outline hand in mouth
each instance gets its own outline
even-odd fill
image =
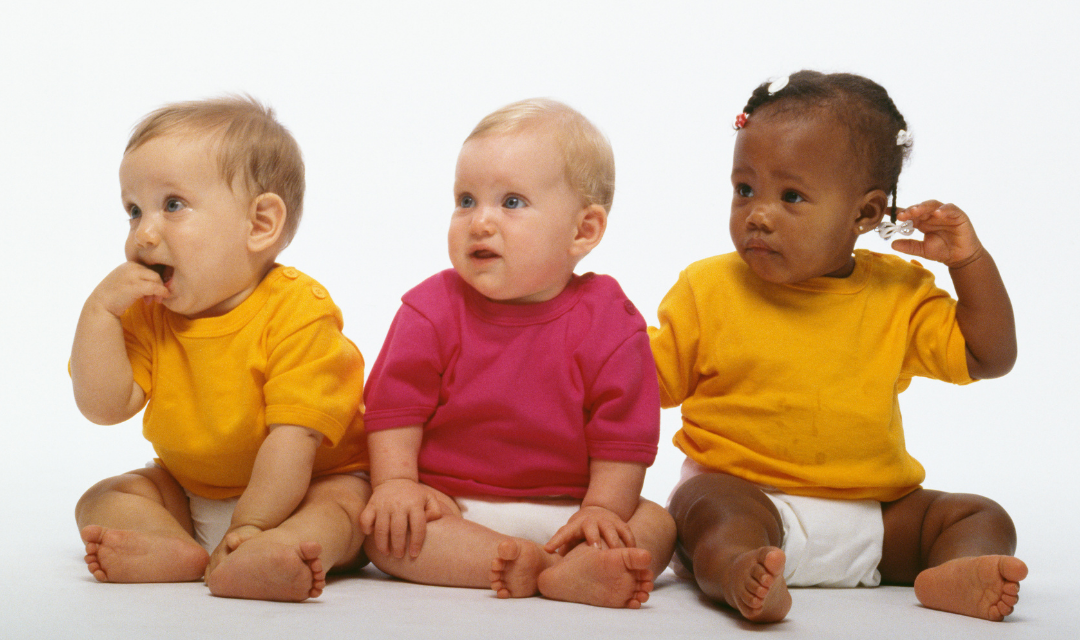
[[[162,281],[166,285],[171,281],[174,269],[170,266],[163,264],[146,265],[158,274]]]

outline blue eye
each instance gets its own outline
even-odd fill
[[[752,188],[748,185],[744,183],[740,183],[735,186],[735,192],[737,196],[747,198],[753,196],[753,192]]]
[[[174,198],[169,198],[165,204],[165,210],[168,212],[174,212],[182,210],[184,207],[184,203],[178,199]]]
[[[141,211],[138,206],[133,205],[129,207],[127,212],[129,216],[129,219],[135,220],[141,216]]]
[[[516,196],[508,196],[503,203],[503,207],[509,209],[514,209],[521,208],[525,206],[525,202],[520,198]]]
[[[805,201],[801,195],[794,191],[789,191],[784,192],[782,196],[782,200],[787,203],[797,203]]]
[[[475,200],[471,196],[467,195],[462,195],[458,200],[458,207],[463,208],[470,208],[475,206]]]

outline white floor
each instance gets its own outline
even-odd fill
[[[509,638],[635,638],[748,637],[756,633],[795,638],[835,639],[852,638],[971,638],[1076,639],[1080,630],[1075,620],[1076,590],[1054,574],[1034,574],[1023,584],[1021,606],[1006,623],[992,623],[923,609],[915,600],[911,589],[894,587],[846,590],[796,589],[789,619],[773,626],[750,626],[726,610],[704,601],[693,586],[665,572],[648,604],[638,611],[600,609],[533,598],[508,601],[498,600],[489,591],[417,586],[389,579],[373,568],[333,580],[321,598],[301,604],[266,603],[213,598],[201,583],[158,585],[117,585],[96,583],[84,567],[75,527],[68,514],[27,508],[21,517],[49,525],[42,536],[13,536],[8,525],[1,557],[7,578],[0,587],[0,637],[4,640],[66,638],[128,638],[183,639],[237,637],[264,638],[340,638],[446,639],[503,636]]]

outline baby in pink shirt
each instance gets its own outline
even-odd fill
[[[374,493],[361,518],[368,556],[383,572],[415,582],[462,587],[492,587],[501,598],[535,595],[602,606],[639,608],[672,555],[676,530],[665,509],[640,497],[646,467],[654,461],[659,437],[659,393],[644,320],[611,276],[574,274],[575,265],[599,243],[605,231],[614,188],[614,161],[609,143],[589,121],[568,106],[548,100],[529,100],[507,106],[486,117],[465,141],[457,162],[454,211],[448,236],[452,269],[437,274],[406,293],[367,384],[365,400]]]

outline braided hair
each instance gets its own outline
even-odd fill
[[[789,76],[787,83],[763,83],[755,89],[746,105],[740,118],[749,118],[755,111],[769,104],[771,113],[798,117],[807,113],[825,111],[833,116],[850,131],[854,149],[864,168],[872,189],[881,189],[892,196],[890,216],[895,223],[898,178],[911,147],[910,138],[898,143],[898,133],[907,129],[906,122],[885,89],[878,84],[862,76],[846,73],[826,74],[809,70],[803,70]]]

